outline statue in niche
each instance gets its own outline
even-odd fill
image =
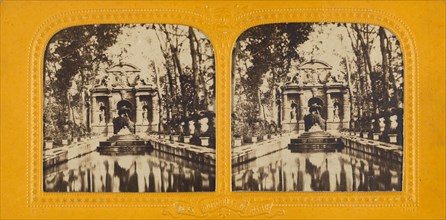
[[[148,122],[148,106],[146,102],[144,102],[142,109],[143,110],[142,113],[142,122],[143,124],[147,124]]]
[[[339,103],[335,102],[337,103],[334,103],[333,115],[333,119],[334,121],[338,121],[340,120],[339,113]]]
[[[293,99],[291,103],[290,117],[291,121],[296,121],[297,119],[297,112],[298,106]]]
[[[105,116],[106,108],[102,102],[101,101],[99,108],[99,124],[104,124],[105,122]]]

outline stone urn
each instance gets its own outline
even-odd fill
[[[258,137],[251,137],[252,143],[257,143],[258,139]]]
[[[192,137],[193,136],[187,135],[189,136],[184,136],[183,139],[184,139],[184,143],[190,143],[190,141]]]
[[[238,137],[234,138],[234,146],[237,147],[241,146],[242,144],[242,138],[241,137]]]
[[[201,145],[202,146],[206,147],[209,146],[209,137],[200,137]]]
[[[268,135],[263,135],[263,141],[266,141],[268,139]]]
[[[399,135],[395,134],[388,134],[389,138],[389,142],[392,143],[397,143],[397,136]]]

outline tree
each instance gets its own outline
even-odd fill
[[[86,111],[83,110],[87,104],[88,88],[92,86],[90,83],[94,78],[100,65],[109,59],[104,55],[104,51],[116,42],[116,37],[119,33],[121,25],[85,25],[67,28],[55,34],[48,44],[45,56],[45,80],[46,84],[44,92],[47,97],[54,97],[54,99],[49,98],[45,106],[44,114],[47,113],[46,118],[59,128],[54,131],[65,131],[65,133],[71,133],[80,126],[85,126],[85,120],[77,121],[75,115],[80,114],[82,119],[86,117]],[[66,124],[73,124],[73,128],[66,129]],[[48,112],[60,112],[57,116]]]
[[[310,23],[285,23],[281,24],[274,24],[262,25],[251,28],[244,32],[238,39],[235,46],[233,56],[233,76],[232,78],[235,90],[234,109],[236,114],[240,114],[236,118],[247,123],[250,128],[257,131],[265,124],[272,112],[276,112],[276,92],[285,79],[286,75],[289,71],[293,60],[298,59],[299,55],[295,50],[297,46],[307,40],[307,36],[312,29]],[[276,117],[274,113],[272,117]]]

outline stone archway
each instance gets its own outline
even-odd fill
[[[119,115],[121,110],[125,108],[127,112],[127,115],[132,122],[135,122],[135,111],[133,105],[130,101],[124,99],[124,100],[119,101],[116,106],[118,111],[118,115]]]
[[[308,100],[308,104],[309,112],[304,118],[304,127],[305,131],[308,131],[313,125],[318,124],[321,128],[321,129],[325,130],[326,126],[325,115],[325,110],[324,103],[322,99],[317,97],[313,97]]]
[[[315,97],[311,98],[308,101],[309,112],[312,113],[313,111],[317,111],[318,114],[325,119],[325,113],[324,108],[325,110],[324,102],[321,98]]]

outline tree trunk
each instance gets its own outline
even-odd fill
[[[156,103],[158,106],[158,133],[162,132],[161,131],[161,125],[163,122],[162,117],[163,119],[162,113],[163,115],[162,107],[161,102],[162,104],[162,97],[163,99],[162,92],[158,90],[162,89],[161,88],[159,75],[158,70],[155,63],[153,61],[153,68],[155,75],[156,83],[157,89],[158,87],[157,93],[158,99],[158,103]]]
[[[193,99],[194,106],[198,106],[199,102],[198,89],[199,81],[198,77],[199,77],[198,54],[198,47],[199,45],[192,27],[189,27],[188,32],[188,36],[189,40],[190,48],[192,63],[192,71],[194,82],[193,88],[194,94],[194,101]],[[198,108],[194,108],[195,112],[196,114],[198,110]],[[194,43],[194,42],[196,42],[196,47]]]
[[[172,110],[174,100],[173,99],[176,95],[176,89],[174,80],[171,67],[172,67],[171,59],[169,54],[167,51],[167,46],[168,42],[167,41],[163,42],[158,34],[158,30],[156,28],[155,31],[157,38],[159,42],[160,49],[162,52],[164,57],[165,63],[164,63],[166,71],[167,78],[168,84],[168,93],[166,90],[166,105],[165,107],[167,111],[166,117],[167,115],[167,120],[170,121],[170,114]],[[167,32],[168,31],[164,31],[167,40]],[[162,29],[160,24],[157,28]],[[165,44],[164,48],[163,44]]]
[[[350,121],[352,120],[353,118],[353,94],[352,90],[353,86],[351,80],[351,72],[350,68],[349,59],[346,57],[344,57],[345,63],[346,64],[347,78],[348,87],[350,107]],[[350,122],[349,123],[349,129],[351,129],[351,122]]]
[[[70,100],[70,96],[68,90],[66,93],[67,106],[68,112],[68,121],[73,121],[74,119],[71,106]]]
[[[392,82],[393,89],[394,91],[393,98],[396,106],[399,106],[399,101],[400,99],[398,91],[398,88],[394,72],[392,69],[393,66],[392,61],[392,49],[393,51],[392,43],[386,35],[387,42],[387,46],[386,48],[388,53],[388,57],[389,75]]]
[[[384,108],[388,111],[390,110],[389,101],[389,67],[387,55],[386,44],[386,40],[387,42],[385,31],[383,27],[379,27],[379,33],[378,31],[380,42],[380,46],[382,57],[382,78],[383,86],[384,90],[382,95],[384,96],[383,102]]]

